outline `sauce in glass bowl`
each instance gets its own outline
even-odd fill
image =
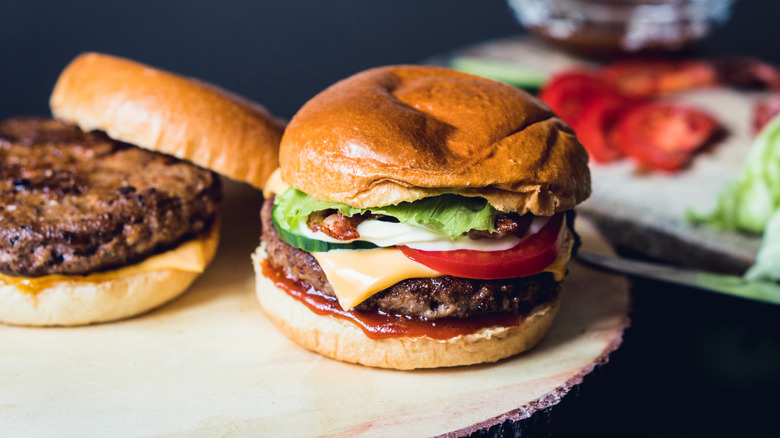
[[[710,34],[713,28],[726,22],[730,17],[733,0],[508,0],[518,19],[529,31],[554,45],[579,54],[594,56],[610,56],[641,53],[667,53],[690,49]]]

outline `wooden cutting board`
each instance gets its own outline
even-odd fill
[[[726,183],[737,176],[750,148],[753,136],[751,124],[753,107],[762,94],[745,92],[722,88],[713,88],[694,91],[672,96],[672,100],[693,104],[706,110],[722,122],[728,132],[726,138],[695,158],[692,166],[676,174],[663,173],[639,174],[632,162],[627,161],[611,164],[590,163],[593,182],[593,195],[577,209],[594,220],[604,235],[614,244],[656,258],[686,265],[727,272],[740,273],[753,263],[760,241],[757,237],[722,231],[708,226],[694,226],[685,219],[686,210],[691,209],[701,212],[709,212],[714,208],[718,194]],[[514,38],[488,42],[458,51],[452,56],[466,56],[515,62],[550,74],[576,67],[593,67],[592,63],[552,49],[529,38]]]
[[[545,341],[529,353],[491,365],[409,372],[388,371],[337,362],[301,349],[277,332],[263,315],[253,292],[254,279],[250,258],[260,234],[258,215],[261,198],[258,191],[227,183],[222,243],[214,263],[188,293],[171,303],[139,317],[115,323],[75,328],[29,328],[0,326],[0,436],[121,436],[140,437],[176,434],[195,436],[427,436],[485,428],[509,419],[520,420],[537,409],[553,405],[620,344],[629,308],[628,284],[625,278],[597,272],[573,263],[558,317]],[[610,253],[610,249],[592,226],[582,220],[578,226],[587,250]]]

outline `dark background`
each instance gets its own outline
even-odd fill
[[[420,1],[360,0],[269,0],[252,2],[191,0],[83,1],[62,2],[27,0],[3,0],[0,12],[0,117],[48,114],[48,96],[60,71],[73,57],[84,51],[98,51],[121,56],[208,81],[258,101],[280,116],[288,118],[310,97],[337,80],[367,68],[381,65],[420,62],[432,56],[485,40],[516,35],[523,32],[503,0],[424,0]],[[706,44],[707,52],[756,54],[780,63],[777,30],[780,4],[773,0],[743,0],[737,4],[732,21]]]
[[[201,78],[261,102],[277,115],[288,118],[312,95],[335,81],[363,69],[380,65],[418,62],[467,45],[491,39],[520,35],[522,31],[503,0],[351,1],[280,0],[255,2],[161,1],[106,2],[102,1],[52,2],[5,0],[0,8],[0,116],[48,114],[48,96],[61,69],[81,51],[99,51],[123,56],[182,74]],[[550,424],[536,429],[558,436],[780,436],[780,313],[777,308],[647,281],[636,281],[633,321],[621,349],[614,353],[610,362],[549,414]],[[732,20],[702,47],[703,54],[734,53],[759,56],[780,65],[780,49],[777,33],[780,4],[770,0],[743,0],[736,5]]]
[[[48,96],[61,69],[81,51],[98,51],[118,55],[214,83],[260,102],[282,117],[289,118],[309,98],[337,80],[367,68],[380,65],[419,62],[433,55],[486,39],[516,34],[520,29],[505,3],[497,0],[360,1],[271,0],[254,2],[189,0],[106,2],[102,1],[42,2],[23,0],[6,0],[0,8],[0,38],[1,44],[0,82],[3,95],[0,116],[48,113]]]

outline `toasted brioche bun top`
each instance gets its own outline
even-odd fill
[[[291,120],[283,136],[280,148],[280,165],[284,181],[315,198],[342,203],[361,208],[390,205],[446,193],[483,197],[500,211],[547,215],[572,208],[590,195],[590,177],[587,154],[569,127],[552,113],[544,103],[522,91],[498,82],[444,68],[421,66],[388,66],[365,71],[336,83],[307,102]]]
[[[263,107],[213,86],[124,59],[96,53],[85,53],[73,60],[60,75],[50,99],[50,107],[55,117],[77,125],[86,131],[102,130],[114,139],[183,159],[231,178],[262,188],[265,181],[278,164],[278,147],[285,124],[274,117]]]

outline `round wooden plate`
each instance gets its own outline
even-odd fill
[[[31,328],[0,326],[0,428],[6,436],[153,436],[164,434],[286,436],[430,436],[449,433],[457,435],[530,416],[534,411],[553,405],[618,347],[628,322],[629,298],[627,279],[591,270],[573,262],[567,279],[561,309],[552,331],[538,347],[523,355],[491,365],[408,372],[390,371],[337,362],[303,350],[278,333],[264,317],[254,294],[250,255],[258,242],[260,194],[251,188],[227,183],[222,243],[214,263],[190,291],[179,299],[143,316],[115,323],[76,328]],[[578,227],[586,250],[609,252],[609,247],[590,224],[580,220]]]

